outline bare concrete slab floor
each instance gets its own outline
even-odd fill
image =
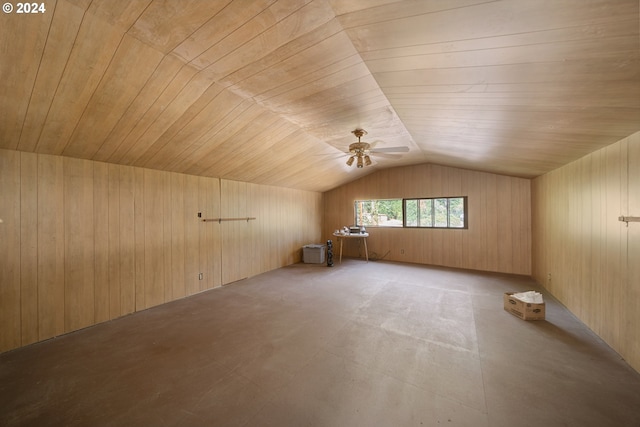
[[[333,267],[298,264],[45,342],[0,355],[0,426],[517,426],[617,426],[640,426],[640,375],[568,311],[546,293],[547,321],[525,322],[502,310],[503,292],[539,289],[530,278],[515,276],[351,259]]]

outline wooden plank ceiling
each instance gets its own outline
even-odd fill
[[[639,0],[447,0],[413,1],[375,0],[47,0],[45,14],[2,14],[0,29],[0,148],[60,155],[277,186],[324,191],[380,168],[428,162],[523,177],[535,177],[640,130]],[[378,141],[376,147],[405,146],[411,150],[395,158],[374,156],[375,165],[361,169],[347,166],[344,152],[355,138],[350,132],[359,126],[369,131],[364,141]]]

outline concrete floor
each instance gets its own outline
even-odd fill
[[[503,292],[539,289],[530,278],[392,263],[347,260],[333,268],[299,263],[224,287],[28,347],[0,355],[0,425],[67,426],[534,426],[640,426],[640,375],[546,292],[547,321],[525,322],[503,311]]]

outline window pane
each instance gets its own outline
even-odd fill
[[[433,199],[421,199],[420,202],[420,227],[433,227],[434,218],[433,211]]]
[[[376,201],[378,208],[379,226],[397,226],[402,227],[403,223],[402,208],[402,199],[393,199],[391,200],[380,200]]]
[[[464,198],[449,198],[449,227],[462,228],[464,227]]]
[[[446,198],[442,198],[440,199],[433,199],[434,203],[434,218],[435,222],[434,227],[448,227],[448,203]]]
[[[403,227],[402,204],[402,199],[390,199],[388,200],[365,200],[355,201],[355,219],[356,225],[361,226]]]
[[[418,200],[406,200],[405,203],[406,227],[414,227],[418,226]]]

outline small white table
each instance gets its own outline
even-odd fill
[[[344,239],[362,239],[364,245],[366,262],[368,262],[368,251],[366,238],[369,236],[369,233],[355,233],[351,234],[333,233],[334,236],[337,237],[340,243],[340,247],[339,262],[341,263],[342,254],[343,248],[343,243]]]

